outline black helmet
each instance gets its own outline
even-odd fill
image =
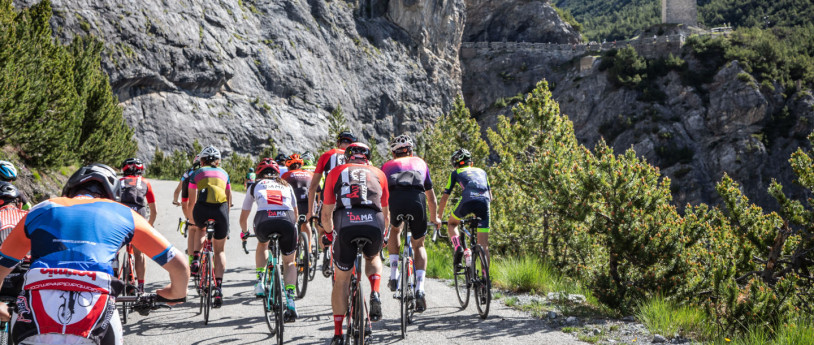
[[[69,197],[74,197],[81,188],[100,195],[105,198],[118,201],[118,195],[116,187],[118,180],[115,171],[110,167],[106,165],[98,163],[94,163],[83,167],[76,171],[69,179],[63,188],[62,195]]]
[[[4,181],[0,181],[0,206],[4,206],[10,203],[17,201],[20,196],[20,194],[18,190],[15,186],[10,183]]]
[[[354,134],[348,131],[342,131],[338,136],[336,141],[341,142],[345,141],[348,143],[353,143],[357,141],[357,139]]]
[[[451,164],[456,168],[467,163],[471,162],[471,153],[467,149],[461,148],[453,153],[450,159]]]
[[[286,160],[289,158],[284,154],[281,151],[276,157],[275,155],[274,161],[280,165],[284,165]]]

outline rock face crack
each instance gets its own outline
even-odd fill
[[[258,153],[271,137],[286,152],[313,148],[326,136],[329,110],[341,105],[353,130],[361,137],[387,140],[394,131],[415,133],[450,108],[455,95],[460,93],[461,77],[458,54],[464,23],[464,5],[462,0],[373,1],[360,12],[361,3],[285,0],[266,2],[242,0],[168,2],[157,0],[147,0],[125,4],[107,0],[52,0],[54,33],[64,42],[85,33],[83,23],[90,23],[90,33],[104,40],[103,66],[124,109],[125,118],[134,129],[140,156],[150,160],[157,147],[165,151],[190,149],[194,137],[202,143],[217,145],[227,152]],[[15,0],[15,6],[28,6],[39,0]],[[398,20],[388,19],[390,13],[399,13]],[[182,138],[178,133],[187,133],[192,137]]]

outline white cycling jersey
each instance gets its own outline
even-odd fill
[[[251,211],[252,205],[256,203],[258,211],[283,211],[294,210],[297,201],[293,188],[289,185],[284,185],[273,180],[268,179],[257,180],[247,193],[244,199],[242,210]]]

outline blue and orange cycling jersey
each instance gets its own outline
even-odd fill
[[[456,170],[451,173],[443,194],[450,194],[456,183],[460,185],[462,189],[460,204],[462,204],[470,200],[480,200],[491,201],[490,188],[487,175],[485,171],[479,168],[468,166]]]
[[[147,221],[128,207],[106,199],[98,199],[80,196],[76,198],[54,198],[37,205],[18,223],[0,247],[0,265],[13,268],[30,250],[32,262],[31,268],[54,268],[113,273],[112,261],[117,252],[124,244],[131,243],[160,265],[166,264],[175,254],[172,246],[167,240],[151,227]]]
[[[230,180],[227,172],[221,168],[208,166],[196,170],[190,178],[190,185],[189,183],[190,193],[197,189],[198,195],[198,202],[203,202],[211,204],[220,204],[228,202],[227,193],[231,188]]]

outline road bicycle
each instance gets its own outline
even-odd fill
[[[213,289],[217,289],[214,274],[213,256],[214,255],[212,242],[215,230],[215,220],[209,219],[204,224],[206,231],[206,237],[200,255],[200,260],[199,271],[196,277],[196,287],[200,300],[199,313],[203,313],[205,326],[208,322],[213,301]]]
[[[403,340],[406,336],[407,323],[412,324],[416,306],[416,300],[415,289],[417,285],[415,273],[414,258],[414,254],[412,246],[412,242],[411,226],[414,219],[411,214],[403,215],[397,215],[397,220],[406,224],[402,233],[403,248],[401,254],[400,262],[401,278],[398,283],[397,296],[400,301],[401,331],[401,337]]]
[[[120,296],[136,296],[138,293],[138,289],[135,280],[135,275],[134,271],[135,263],[135,259],[133,247],[130,243],[123,247],[123,257],[117,271],[117,278],[123,282],[124,282],[124,288]],[[122,324],[126,324],[128,319],[128,314],[130,305],[127,302],[123,302],[121,306],[121,311],[120,316]]]
[[[267,325],[272,335],[276,335],[277,345],[283,344],[283,336],[285,319],[285,304],[284,283],[282,277],[282,263],[281,252],[279,248],[279,240],[280,234],[275,232],[270,235],[270,239],[268,247],[270,253],[267,260],[265,273],[262,278],[262,284],[264,288],[264,296],[262,296],[262,304]],[[250,237],[256,237],[256,235],[244,234],[240,234],[243,241],[244,252],[248,253],[246,246],[246,240]],[[297,231],[301,236],[305,235]]]
[[[362,269],[363,247],[373,242],[363,237],[352,239],[351,243],[357,246],[356,258],[351,272],[349,300],[345,318],[347,321],[347,325],[344,344],[364,345],[368,340],[372,328],[368,313],[368,308],[364,298],[361,275]]]
[[[475,303],[479,314],[482,319],[486,319],[488,315],[491,299],[491,281],[489,271],[489,266],[485,251],[477,242],[477,224],[481,219],[477,217],[467,217],[461,221],[459,236],[461,245],[465,252],[467,250],[466,239],[468,236],[472,247],[471,250],[471,259],[462,258],[460,264],[453,267],[454,284],[457,297],[460,303],[462,310],[466,308],[469,302],[470,290],[474,290]]]
[[[331,247],[331,243],[326,241],[324,236],[322,242],[325,246],[323,250],[322,272],[323,276],[327,278],[332,276],[333,272],[332,259],[332,253],[330,249]],[[311,219],[316,221],[317,224],[321,224],[319,218],[315,216],[312,216]]]
[[[304,298],[307,288],[309,280],[312,253],[310,249],[307,235],[299,230],[301,225],[305,223],[306,219],[305,215],[300,215],[298,219],[297,227],[298,241],[295,256],[297,274],[296,289],[297,298]]]

